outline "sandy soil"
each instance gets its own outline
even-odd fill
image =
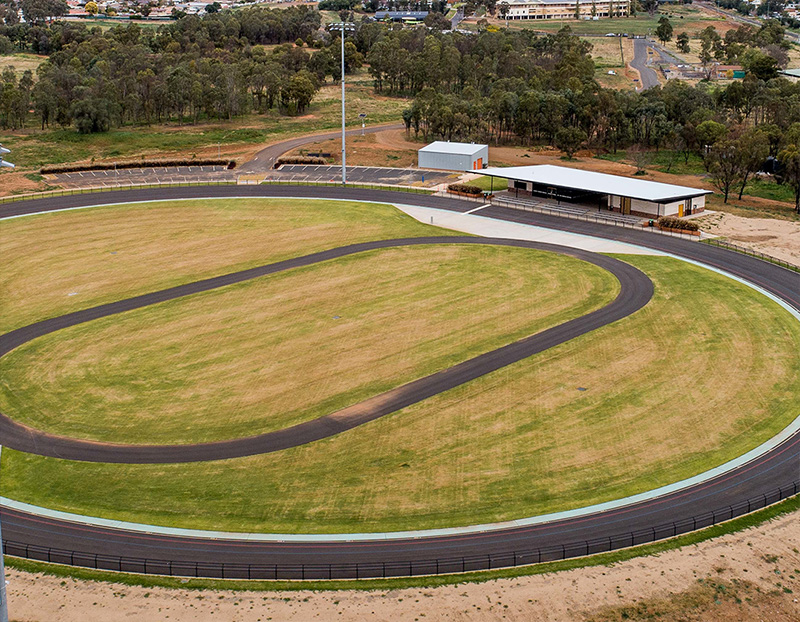
[[[536,576],[426,589],[320,592],[260,592],[200,591],[137,587],[80,581],[10,570],[8,574],[8,596],[12,620],[31,622],[120,622],[133,619],[182,621],[337,620],[462,620],[557,621],[642,619],[732,621],[800,621],[800,519],[796,513],[755,528],[657,556],[636,559],[616,564]]]
[[[746,218],[721,212],[717,212],[697,219],[704,231],[727,238],[731,242],[754,249],[795,264],[800,265],[800,222],[758,218]]]

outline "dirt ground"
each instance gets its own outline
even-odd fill
[[[340,620],[344,622],[366,620],[549,621],[604,621],[658,619],[664,620],[746,622],[759,620],[775,622],[800,621],[800,517],[796,512],[748,530],[656,556],[639,558],[611,565],[593,567],[536,576],[433,588],[370,591],[266,592],[202,591],[139,587],[80,581],[11,570],[7,571],[10,619],[21,622],[122,622],[130,619],[184,621],[287,621]]]
[[[747,218],[721,212],[717,212],[703,217],[697,220],[704,231],[724,237],[736,244],[749,247],[800,266],[800,222],[786,221],[773,219],[755,218]]]

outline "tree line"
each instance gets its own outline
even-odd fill
[[[678,79],[642,92],[601,88],[595,79],[590,45],[563,29],[557,34],[538,37],[524,31],[487,32],[476,37],[426,37],[415,44],[413,34],[393,33],[377,42],[366,56],[378,90],[414,93],[413,104],[402,113],[407,130],[428,140],[436,139],[532,145],[552,143],[571,157],[581,147],[613,152],[624,148],[647,152],[664,148],[673,160],[699,156],[726,201],[731,191],[739,193],[769,157],[775,159],[777,176],[791,186],[790,173],[794,165],[800,173],[800,85],[777,76],[777,61],[748,72],[746,78],[723,86],[704,81],[694,87]],[[745,26],[719,42],[721,59],[752,58],[754,51],[771,59],[769,46],[783,50],[782,28],[770,22],[759,31]]]
[[[48,54],[48,59],[38,68],[36,78],[28,71],[19,78],[9,69],[0,75],[0,127],[18,128],[23,126],[32,107],[42,127],[74,125],[79,132],[95,132],[130,123],[150,123],[171,120],[194,122],[201,118],[231,118],[252,111],[263,111],[278,106],[286,115],[304,112],[327,74],[338,76],[334,66],[340,60],[336,39],[319,31],[320,14],[306,6],[281,10],[253,8],[201,17],[188,16],[153,31],[131,24],[106,30],[65,22],[38,25],[22,24],[0,26],[0,41],[15,49]],[[352,43],[348,42],[349,62],[355,67],[361,63]],[[305,47],[305,41],[322,48],[315,60]],[[273,49],[266,49],[259,44],[279,44]]]

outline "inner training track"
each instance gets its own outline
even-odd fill
[[[796,434],[766,453],[726,474],[679,491],[613,510],[531,526],[514,526],[501,530],[427,538],[398,538],[390,540],[352,541],[341,538],[325,542],[259,541],[173,536],[86,525],[9,509],[2,510],[4,538],[13,543],[10,553],[93,567],[167,574],[253,578],[315,578],[423,574],[512,565],[583,554],[661,538],[709,524],[708,512],[734,506],[781,487],[793,486],[800,477],[800,434]],[[481,210],[482,216],[637,244],[717,268],[753,283],[800,310],[800,275],[748,256],[696,242],[645,232],[492,206]],[[469,211],[475,204],[448,198],[361,189],[266,186],[221,186],[131,190],[38,199],[0,206],[0,218],[76,207],[147,200],[243,196],[333,198],[417,205],[459,212]],[[63,550],[52,555],[48,547]]]
[[[436,244],[491,245],[543,250],[573,256],[606,269],[617,277],[621,286],[620,292],[614,301],[600,309],[367,399],[331,414],[276,431],[243,438],[198,444],[172,445],[139,445],[104,443],[58,436],[28,427],[0,412],[0,437],[3,446],[30,453],[65,459],[112,463],[170,463],[225,459],[278,451],[313,442],[353,428],[458,386],[627,316],[642,308],[653,296],[653,284],[646,275],[634,267],[615,259],[587,251],[536,242],[486,238],[437,236],[430,237],[373,241],[345,246],[162,290],[56,317],[29,325],[0,336],[0,356],[33,339],[70,326],[284,271],[372,250]]]

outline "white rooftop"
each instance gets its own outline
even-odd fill
[[[482,171],[484,175],[548,185],[564,188],[572,188],[586,191],[663,203],[687,197],[697,196],[713,193],[710,191],[696,188],[663,183],[571,168],[551,165],[536,165],[501,168],[489,168]]]
[[[464,143],[444,141],[436,141],[418,150],[423,152],[442,153],[464,155],[473,155],[477,153],[481,150],[487,147],[488,145],[471,143]]]

